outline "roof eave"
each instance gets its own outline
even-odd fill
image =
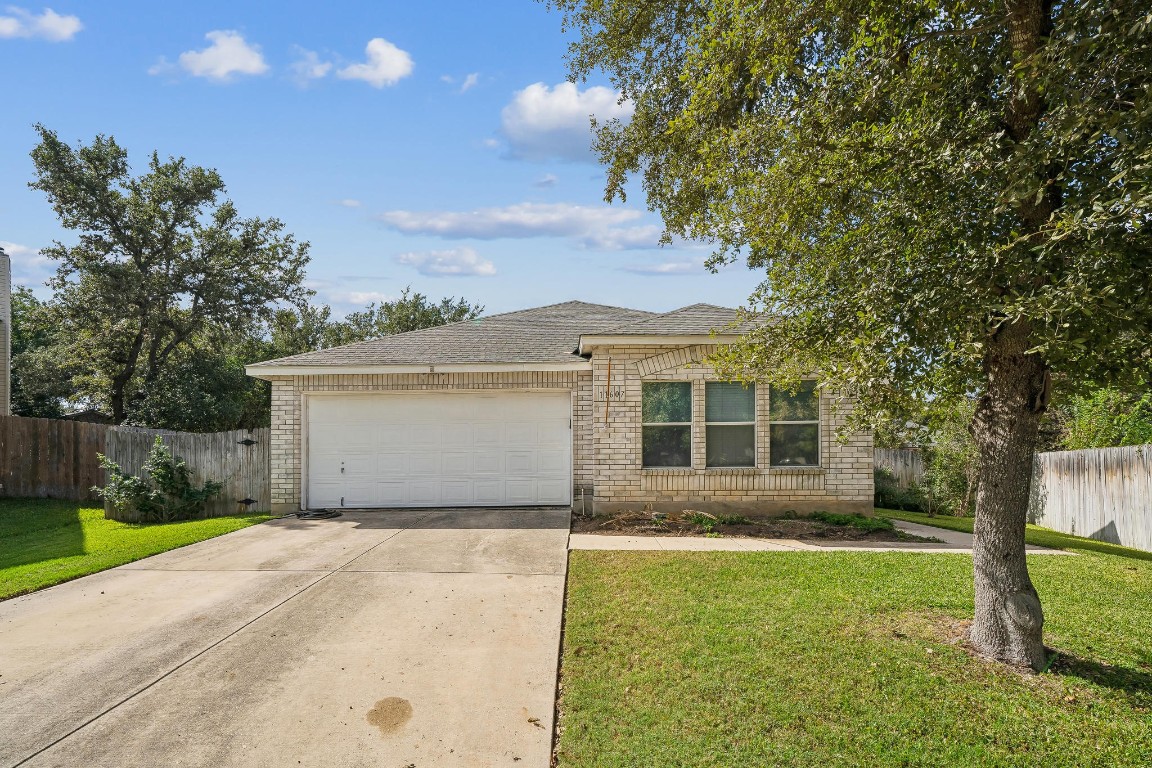
[[[580,354],[588,354],[593,347],[638,345],[651,346],[677,346],[697,344],[729,344],[738,341],[742,335],[731,333],[719,333],[715,334],[679,334],[675,335],[655,334],[645,335],[633,334],[581,335],[579,350]]]
[[[246,366],[247,375],[263,380],[284,377],[327,375],[374,375],[397,374],[464,373],[539,372],[555,372],[591,370],[591,363],[583,359],[571,362],[468,363],[434,364],[348,365],[272,365],[259,363]]]

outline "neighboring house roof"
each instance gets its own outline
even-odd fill
[[[646,318],[654,313],[625,308],[572,301],[558,304],[484,317],[258,363],[253,368],[277,367],[386,366],[476,364],[576,364],[584,362],[576,353],[581,334]]]

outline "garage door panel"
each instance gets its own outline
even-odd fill
[[[413,453],[408,456],[409,464],[408,474],[412,477],[437,475],[441,474],[441,455],[437,453]]]
[[[476,392],[311,395],[308,402],[308,506],[339,506],[341,496],[345,506],[440,506],[564,504],[571,500],[571,393],[487,392]]]
[[[502,474],[504,465],[502,454],[491,452],[483,452],[474,454],[474,473],[480,475]]]
[[[377,504],[375,497],[375,490],[376,482],[369,480],[367,481],[350,481],[345,484],[344,497],[344,506],[349,507],[371,507]]]
[[[571,432],[569,428],[570,421],[567,419],[542,422],[538,425],[538,432],[537,447],[569,450],[571,443]]]
[[[493,505],[501,503],[504,498],[504,482],[500,480],[477,479],[474,483],[474,495],[475,503],[482,505]]]
[[[471,480],[455,480],[453,481],[446,481],[441,484],[441,503],[451,506],[471,505],[474,501],[473,484]]]
[[[505,492],[509,504],[526,504],[537,503],[537,481],[524,479],[509,479],[505,481]]]
[[[311,456],[316,456],[328,454],[337,455],[343,450],[343,439],[344,425],[328,424],[318,424],[312,423],[309,429],[309,442],[312,447]]]
[[[309,487],[310,507],[340,507],[344,484],[340,482],[312,482]]]
[[[322,478],[339,478],[341,474],[342,459],[339,455],[331,454],[310,454],[310,477]],[[328,482],[336,482],[334,479]]]
[[[410,427],[407,425],[401,425],[379,424],[376,431],[376,445],[378,449],[387,450],[406,445],[409,441],[409,433]]]
[[[504,456],[505,460],[505,472],[510,477],[536,474],[536,453],[529,451],[506,451]]]
[[[377,474],[387,476],[402,476],[408,474],[408,458],[407,454],[397,453],[381,453],[376,456],[376,462]]]
[[[562,504],[568,502],[569,492],[569,486],[567,480],[540,480],[537,486],[537,493],[540,500],[539,503],[546,504]]]
[[[403,481],[396,482],[378,482],[376,485],[376,498],[378,506],[404,506],[408,503],[407,496],[407,483]]]
[[[565,473],[568,467],[569,459],[567,451],[555,450],[539,450],[535,457],[539,474],[557,475]]]
[[[506,425],[506,443],[522,446],[535,446],[537,442],[537,425],[534,423],[518,422],[511,422]]]
[[[455,476],[468,475],[472,474],[473,470],[473,457],[472,453],[457,452],[453,453],[444,453],[442,459],[442,468],[443,474],[449,477]]]
[[[455,448],[470,448],[473,444],[473,429],[471,424],[447,424],[442,427],[442,433],[443,445],[446,450],[451,450]]]
[[[478,447],[489,447],[502,445],[504,441],[504,432],[503,425],[498,423],[491,424],[473,424],[474,445]]]
[[[418,448],[440,448],[442,441],[442,426],[435,424],[418,424],[412,426],[408,433],[407,441],[408,445]]]
[[[340,437],[340,441],[346,451],[354,451],[369,450],[375,447],[375,431],[371,425],[364,424],[347,425]]]
[[[408,482],[409,492],[409,503],[416,505],[440,505],[440,491],[441,483],[438,479],[434,480],[413,479]]]
[[[376,476],[376,463],[375,456],[370,454],[363,454],[359,455],[350,453],[343,460],[345,474],[349,477],[366,476]]]

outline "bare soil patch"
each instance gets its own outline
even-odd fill
[[[685,510],[679,513],[625,512],[607,516],[573,516],[571,532],[634,536],[691,536],[840,541],[940,542],[939,539],[915,536],[898,530],[887,519],[865,517],[860,515],[825,515],[823,520],[816,517],[776,517],[748,518],[740,516],[715,516],[692,510]]]

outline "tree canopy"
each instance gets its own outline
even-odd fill
[[[976,395],[972,427],[981,456],[976,518],[974,645],[993,658],[1038,669],[1045,664],[1040,604],[1024,563],[1023,537],[1031,464],[1041,416],[1050,401],[1052,373],[1067,373],[1087,387],[1136,380],[1152,365],[1152,16],[1138,0],[1033,0],[764,2],[760,0],[552,0],[577,38],[569,53],[575,78],[603,70],[635,108],[631,119],[598,125],[596,144],[608,169],[606,197],[624,198],[629,177],[640,176],[649,204],[663,215],[667,237],[683,236],[713,243],[712,267],[739,260],[764,273],[748,307],[772,320],[718,357],[721,369],[735,376],[793,384],[805,374],[858,395],[853,424],[859,427],[901,410],[910,398]]]
[[[108,415],[114,422],[192,431],[210,431],[266,425],[270,417],[267,383],[246,377],[245,364],[476,317],[484,308],[459,297],[435,301],[406,287],[396,300],[375,303],[338,320],[328,306],[310,303],[314,292],[304,286],[309,244],[297,242],[278,219],[242,218],[227,198],[220,174],[178,158],[161,159],[153,152],[144,173],[133,175],[126,152],[112,137],[98,136],[89,144],[70,147],[44,126],[37,126],[41,141],[32,153],[37,176],[30,186],[44,192],[63,225],[79,234],[75,245],[55,244],[41,252],[58,263],[51,298],[42,302],[26,289],[17,289],[14,298],[14,409],[20,415],[57,417],[68,408],[87,407]]]
[[[58,333],[58,348],[71,370],[79,394],[107,409],[115,422],[121,424],[158,378],[170,359],[188,349],[211,324],[230,331],[243,331],[255,320],[267,317],[277,303],[304,301],[309,292],[302,285],[309,244],[296,242],[277,219],[241,218],[232,202],[222,198],[225,186],[216,171],[190,165],[181,157],[163,161],[153,152],[146,173],[133,176],[124,150],[110,137],[99,136],[90,144],[71,148],[44,126],[36,126],[42,142],[31,153],[38,177],[29,186],[44,192],[64,227],[80,233],[76,245],[55,244],[42,252],[58,262],[57,274],[50,283],[56,294],[51,309]]]
[[[1027,51],[1012,44],[1015,2],[769,3],[750,0],[557,0],[569,27],[580,34],[569,59],[577,77],[602,69],[636,108],[632,120],[601,125],[597,145],[608,168],[607,196],[624,198],[626,179],[639,174],[649,201],[663,215],[668,233],[715,243],[714,265],[742,258],[766,275],[749,306],[777,318],[771,329],[751,336],[739,363],[774,377],[820,371],[835,383],[857,385],[867,407],[920,390],[979,388],[988,328],[1016,319],[1029,322],[1029,347],[1059,371],[1075,367],[1080,381],[1103,383],[1152,364],[1147,328],[1152,327],[1152,101],[1149,97],[1152,25],[1145,2],[1052,3]]]

